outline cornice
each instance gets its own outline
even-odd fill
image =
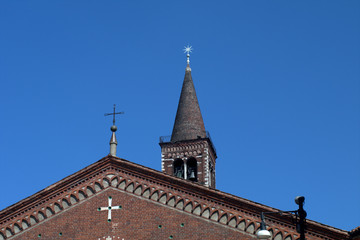
[[[195,139],[185,140],[174,142],[160,142],[159,144],[162,149],[162,151],[166,148],[176,148],[173,150],[167,151],[167,150],[164,152],[169,153],[174,153],[179,151],[190,150],[188,151],[195,150],[203,148],[201,146],[205,141],[211,149],[216,160],[217,156],[216,150],[210,138],[206,137],[207,138],[201,138]],[[188,146],[193,146],[196,148],[194,149],[187,149]]]

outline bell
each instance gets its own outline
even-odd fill
[[[195,174],[194,170],[192,170],[189,177],[190,180],[195,180],[196,176],[195,178]]]
[[[175,174],[177,177],[182,178],[183,178],[183,173],[181,169],[180,170],[179,168]]]

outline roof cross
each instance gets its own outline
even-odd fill
[[[124,112],[116,112],[115,110],[116,106],[114,103],[113,112],[114,113],[105,113],[104,116],[114,115],[113,116],[113,125],[115,125],[115,115],[120,114],[124,114]]]
[[[123,209],[122,208],[122,206],[112,206],[112,198],[110,195],[108,198],[108,207],[100,207],[96,210],[101,211],[108,210],[108,220],[106,221],[111,222],[111,210]]]

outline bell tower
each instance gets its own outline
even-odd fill
[[[216,151],[209,134],[205,129],[204,124],[194,86],[192,78],[189,57],[192,49],[189,46],[184,49],[187,54],[187,65],[185,70],[185,74],[173,129],[171,136],[164,137],[160,137],[160,143],[162,155],[162,171],[168,174],[191,181],[197,182],[206,186],[214,188],[216,183],[215,178]]]

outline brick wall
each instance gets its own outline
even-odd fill
[[[254,236],[229,227],[220,225],[214,222],[191,215],[179,210],[173,209],[113,188],[109,188],[77,205],[69,208],[65,211],[46,220],[34,227],[16,236],[12,239],[77,239],[91,240],[105,239],[110,236],[113,239],[147,239],[207,239],[211,240],[230,239],[255,239]],[[103,207],[108,206],[108,196],[112,196],[112,206],[121,205],[123,209],[117,210],[112,210],[112,222],[107,222],[107,211],[97,211],[97,207]]]

